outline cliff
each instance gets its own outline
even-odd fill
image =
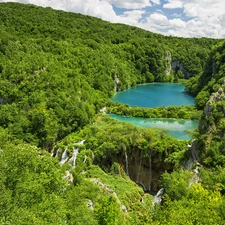
[[[159,179],[162,174],[166,171],[171,172],[174,166],[172,163],[165,162],[166,157],[159,154],[154,154],[143,157],[141,152],[138,148],[134,148],[127,153],[117,154],[113,155],[102,163],[101,167],[109,169],[111,165],[115,162],[119,164],[121,168],[126,174],[129,178],[141,187],[142,187],[145,192],[152,193],[156,193],[160,188],[159,183]]]
[[[224,62],[225,54],[225,43],[221,43],[220,45],[215,48],[212,53],[211,58],[208,63],[207,67],[212,69],[207,71],[200,77],[200,81],[203,78],[208,81],[199,93],[196,98],[198,103],[202,103],[206,102],[204,105],[204,109],[199,125],[199,133],[196,137],[198,147],[198,151],[202,161],[204,163],[208,166],[219,166],[217,165],[225,166],[224,142],[225,126],[225,79],[224,70],[225,66]],[[210,96],[208,100],[206,96]]]

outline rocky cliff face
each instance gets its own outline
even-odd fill
[[[184,76],[185,79],[189,79],[191,76],[191,75],[184,67],[182,62],[177,60],[178,61],[173,61],[171,64],[171,66],[174,71],[181,70],[183,72]]]
[[[132,151],[123,155],[124,156],[119,155],[113,156],[112,161],[112,162],[116,162],[120,164],[120,165],[126,173],[130,178],[132,180],[142,187],[146,192],[156,193],[159,189],[159,184],[158,184],[161,174],[166,171],[170,172],[173,168],[173,165],[164,161],[165,157],[163,156],[155,156],[157,155],[152,156],[150,155],[146,157],[142,157],[141,154],[140,150],[136,149],[133,149]]]
[[[210,98],[207,103],[204,109],[204,115],[207,116],[208,116],[213,113],[213,108],[216,108],[212,106],[214,105],[213,104],[215,105],[213,106],[217,106],[215,104],[219,103],[220,102],[225,100],[225,91],[224,93],[225,88],[225,84],[223,84],[219,89],[217,92],[211,94]],[[224,81],[225,83],[225,80]]]
[[[199,127],[202,132],[209,132],[216,131],[218,132],[221,128],[223,129],[224,118],[225,114],[225,81],[224,79],[224,84],[219,88],[217,92],[212,93],[208,101],[205,106],[204,111],[200,125],[200,127]]]
[[[213,166],[218,165],[225,166],[224,146],[225,142],[225,87],[224,83],[218,90],[217,92],[211,94],[210,98],[206,104],[204,110],[202,117],[199,124],[199,128],[200,134],[197,139],[197,145],[198,153],[202,162],[208,166]]]
[[[171,53],[168,53],[165,58],[166,62],[167,62],[166,71],[165,70],[166,74],[166,75],[170,75],[172,67],[171,66],[171,62],[172,58]]]
[[[115,76],[114,83],[114,92],[116,92],[120,91],[120,86],[119,82],[120,82],[117,76]]]

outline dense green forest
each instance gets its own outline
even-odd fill
[[[119,24],[113,24],[93,17],[25,4],[11,3],[0,3],[0,182],[0,224],[110,224],[224,224],[225,218],[225,168],[224,138],[225,130],[225,82],[225,44],[223,40],[204,38],[183,38],[159,35],[135,27]],[[196,106],[147,109],[134,108],[109,101],[114,92],[142,83],[153,82],[178,82],[185,79],[187,92],[195,96]],[[166,135],[164,130],[138,128],[129,124],[118,122],[99,112],[105,105],[110,112],[132,116],[200,119],[200,125],[193,135],[193,141],[180,141]],[[161,204],[157,204],[157,192],[162,187],[163,191]]]

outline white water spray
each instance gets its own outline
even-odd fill
[[[128,157],[126,152],[125,151],[125,155],[126,167],[126,173],[128,177],[129,175],[129,170],[128,165],[129,167],[128,162]]]
[[[73,154],[71,158],[70,157],[69,162],[72,162],[72,167],[74,168],[76,166],[76,162],[77,156],[79,152],[78,153],[78,148],[75,148],[74,146],[73,150]]]
[[[63,153],[61,158],[60,165],[62,165],[68,160],[67,153],[67,149],[65,149]]]

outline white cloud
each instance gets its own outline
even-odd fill
[[[158,5],[162,3],[161,2],[160,0],[151,0],[151,2]]]
[[[183,8],[183,3],[181,1],[177,0],[169,0],[169,2],[163,5],[163,8],[171,8],[169,9]]]
[[[148,30],[149,30],[152,28],[153,28],[159,32],[157,33],[164,33],[166,29],[167,30],[175,30],[173,31],[180,29],[185,29],[186,25],[184,21],[183,21],[179,18],[177,18],[169,20],[166,16],[159,13],[152,13],[147,19],[147,21],[143,27],[144,28]]]
[[[152,14],[147,18],[147,22],[151,23],[153,27],[158,27],[162,26],[167,27],[169,25],[169,21],[166,16],[158,13],[154,13]]]
[[[210,1],[205,1],[201,0],[201,1],[194,3],[188,3],[184,4],[184,14],[185,12],[186,16],[193,17],[205,18],[206,17],[217,17],[225,13],[225,3],[222,1],[216,1],[216,0],[210,3],[208,2]]]
[[[172,17],[178,18],[182,17],[182,15],[177,13],[173,13],[175,14],[172,14]]]
[[[116,21],[116,14],[113,9],[112,5],[107,2],[108,1],[94,0],[70,0],[64,0],[65,5],[66,7],[66,11],[78,12],[86,15],[90,15],[96,17],[109,21],[114,22]],[[63,2],[59,0],[58,1],[59,2]],[[54,2],[58,2],[56,1],[54,1]]]
[[[225,14],[224,14],[220,16],[219,15],[220,22],[223,27],[225,27]]]
[[[187,37],[204,37],[225,38],[225,5],[224,1],[220,0],[184,0],[168,0],[166,4],[164,4],[162,8],[170,10],[173,9],[173,13],[177,8],[183,9],[183,15],[180,15],[180,19],[177,13],[173,15],[176,19],[170,19],[164,15],[154,13],[150,15],[148,19],[148,23],[145,25],[145,29],[152,30],[153,27],[155,29],[160,33],[167,35],[171,35]]]
[[[124,16],[129,18],[133,20],[135,22],[136,22],[142,18],[142,15],[146,12],[143,10],[134,10],[130,11],[126,11],[124,12]]]
[[[225,37],[224,26],[224,22],[223,18],[225,18],[225,5],[224,1],[218,0],[211,1],[209,0],[192,0],[192,2],[184,4],[184,13],[185,13],[187,17],[193,17],[195,18],[187,22],[187,28],[189,29],[193,36],[217,37]]]
[[[170,21],[170,26],[177,28],[186,28],[186,23],[179,18],[175,18],[177,19],[168,20]]]
[[[146,13],[144,10],[128,10],[130,11],[125,11],[123,14],[116,17],[116,21],[115,22],[126,24],[128,25],[139,26],[139,22],[138,21],[142,19],[142,15]]]
[[[53,8],[54,9],[67,11],[80,13],[100,18],[109,21],[113,22],[117,22],[116,14],[113,9],[112,5],[106,0],[9,0],[0,0],[0,2],[18,2],[28,4],[33,4],[41,6],[46,7],[48,6]]]
[[[132,9],[140,9],[144,8],[148,6],[151,6],[150,0],[105,0],[111,4],[115,5],[117,8]]]

